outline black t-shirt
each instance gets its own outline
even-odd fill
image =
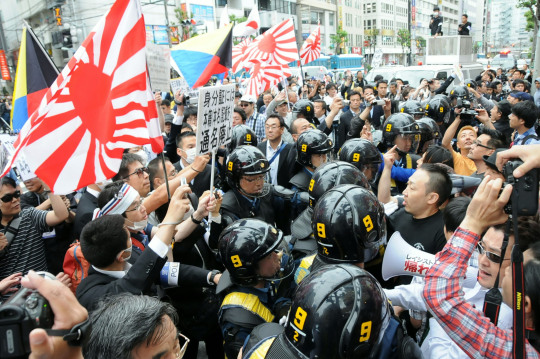
[[[444,233],[444,223],[441,210],[429,217],[421,219],[414,219],[412,215],[408,213],[402,208],[391,215],[388,219],[389,235],[396,231],[400,232],[403,239],[409,244],[417,249],[431,254],[435,254],[444,248],[446,240]],[[408,284],[413,277],[401,277],[401,284]]]
[[[465,24],[462,23],[458,25],[458,35],[463,35],[468,36],[470,33],[471,26],[472,26],[470,22],[466,22]]]

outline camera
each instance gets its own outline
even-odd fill
[[[343,105],[345,106],[349,106],[350,102],[350,100],[342,100]]]
[[[462,98],[457,98],[456,108],[462,109],[461,113],[460,114],[460,118],[463,124],[466,125],[472,125],[478,114],[475,110],[471,109],[471,103],[469,100]]]
[[[517,206],[516,212],[518,216],[535,216],[538,210],[539,193],[538,174],[538,169],[532,169],[520,178],[516,178],[512,175],[514,170],[524,163],[520,160],[516,159],[505,164],[503,168],[503,175],[505,179],[503,189],[507,184],[511,184],[513,187],[512,193],[509,201],[504,209],[507,214],[513,214],[513,206]]]
[[[48,301],[36,290],[23,287],[14,294],[4,303],[0,307],[0,358],[26,358],[30,352],[29,335],[32,330],[36,328],[50,329],[54,322],[54,315]],[[49,279],[56,279],[51,274],[44,272],[37,273]]]
[[[382,100],[376,100],[371,103],[374,106],[378,106],[376,105],[383,106],[385,105],[385,101],[381,99]]]

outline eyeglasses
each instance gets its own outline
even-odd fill
[[[132,212],[140,210],[140,209],[143,204],[143,200],[141,200],[134,208],[130,210],[126,210],[125,212],[127,213],[128,212]]]
[[[268,126],[270,125],[265,125],[265,129],[274,130],[281,127],[282,126],[274,125]]]
[[[174,169],[168,174],[169,178],[171,178],[177,175],[178,173],[179,172],[175,169]]]
[[[493,148],[488,146],[484,145],[477,141],[474,141],[472,144],[486,149],[493,150]]]
[[[251,104],[249,103],[242,103],[238,106],[243,107],[247,107]]]
[[[143,177],[143,173],[149,174],[149,170],[148,167],[143,167],[136,169],[134,172],[122,178],[125,179],[126,179],[133,175],[137,174],[139,177]]]
[[[190,341],[191,340],[179,332],[178,335],[177,342],[178,340],[177,346],[175,346],[176,355],[176,359],[182,359],[187,349],[187,346]],[[184,342],[181,346],[182,341],[184,341]]]
[[[242,177],[243,179],[249,183],[258,182],[264,182],[265,178],[264,174],[263,176],[254,177],[252,178]]]
[[[502,262],[501,257],[500,255],[486,250],[482,243],[480,241],[477,245],[477,249],[480,255],[485,254],[488,259],[493,262],[498,264]],[[510,260],[508,259],[503,259],[506,260]]]
[[[15,192],[7,194],[0,198],[0,199],[2,202],[6,203],[13,202],[11,201],[15,198],[20,198],[21,194],[22,193],[18,190],[15,191]]]

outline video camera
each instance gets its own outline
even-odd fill
[[[457,98],[456,108],[462,109],[461,113],[460,114],[460,118],[463,124],[466,125],[472,125],[473,122],[478,114],[478,112],[472,109],[471,106],[471,101],[465,98],[461,98]]]
[[[516,178],[512,175],[514,170],[523,164],[522,160],[516,159],[506,163],[503,168],[503,173],[505,180],[503,188],[510,183],[513,187],[512,194],[505,208],[505,212],[508,214],[513,214],[513,206],[517,206],[516,212],[518,216],[534,216],[538,211],[539,194],[538,169],[532,169],[523,176],[519,178]]]
[[[54,322],[54,314],[47,300],[36,290],[23,287],[14,294],[4,303],[0,307],[0,358],[26,358],[30,353],[29,335],[32,330],[36,328],[51,329]],[[45,272],[37,272],[42,276],[52,280],[57,280],[52,274]]]

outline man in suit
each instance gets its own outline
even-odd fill
[[[292,171],[294,167],[296,159],[296,155],[293,144],[282,141],[282,136],[285,129],[285,123],[284,118],[276,114],[272,114],[266,119],[265,128],[266,140],[257,145],[257,146],[265,155],[270,164],[270,179],[272,184],[286,187],[290,186],[289,181],[292,176]]]
[[[181,221],[190,207],[188,199],[183,196],[189,191],[186,187],[179,190],[172,196],[164,223],[168,224],[160,227],[154,237],[138,259],[131,265],[127,262],[131,258],[132,246],[132,240],[129,232],[125,226],[125,218],[119,214],[113,214],[105,215],[87,224],[81,234],[81,247],[84,257],[91,265],[87,277],[82,280],[76,291],[78,301],[89,310],[94,309],[99,300],[105,296],[121,293],[131,293],[137,295],[150,291],[152,284],[159,281],[162,269],[167,260],[166,256],[174,234],[175,226],[170,224]],[[211,280],[219,281],[219,277],[211,277],[212,272],[199,268],[181,264],[177,265],[178,275],[176,285],[180,282],[199,283]],[[166,282],[170,283],[172,276],[168,273]]]
[[[190,166],[195,160],[196,148],[196,132],[182,132],[177,137],[177,149],[176,151],[179,158],[178,162],[174,163],[177,172],[179,172],[185,168]],[[212,168],[211,165],[207,164],[202,171],[196,171],[197,173],[196,177],[188,183],[195,194],[199,197],[201,197],[203,192],[210,189],[211,172]],[[216,169],[214,167],[214,177],[215,181],[214,185],[218,184],[219,177]]]
[[[97,198],[102,189],[108,184],[112,182],[110,179],[105,181],[90,185],[86,187],[86,191],[82,195],[77,206],[76,213],[74,221],[73,230],[73,234],[75,239],[79,239],[83,228],[86,224],[92,220],[94,210],[97,208]]]

